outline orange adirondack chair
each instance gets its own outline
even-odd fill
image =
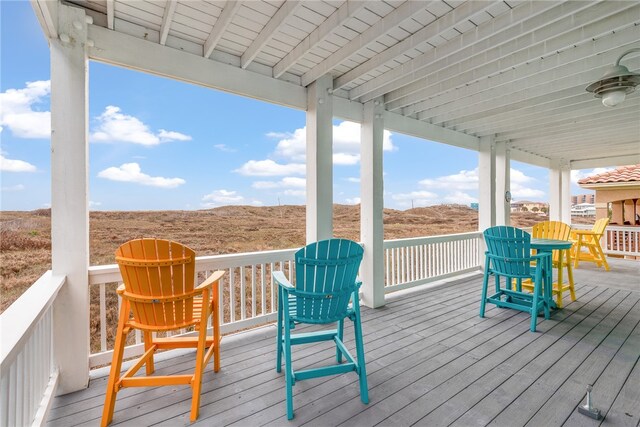
[[[201,284],[195,288],[195,251],[178,243],[159,239],[139,239],[127,242],[117,249],[116,258],[124,282],[116,291],[121,297],[120,314],[101,425],[106,426],[112,421],[117,391],[124,387],[160,386],[165,385],[190,385],[192,389],[191,422],[198,418],[202,374],[210,358],[214,357],[214,372],[218,372],[220,365],[219,347],[220,343],[218,284],[224,272],[216,271]],[[153,356],[157,349],[196,348],[196,365],[193,375],[153,376],[154,370]],[[134,328],[143,331],[145,352],[126,373],[120,374],[126,337]],[[172,331],[192,327],[197,331],[197,336],[185,337],[156,337],[154,333]],[[213,336],[207,336],[207,321],[212,314]],[[143,365],[146,365],[146,376],[134,376]]]
[[[595,222],[591,230],[572,230],[572,240],[574,244],[573,248],[574,268],[577,268],[580,260],[592,262],[596,263],[599,268],[603,264],[606,271],[610,271],[604,252],[601,246],[600,241],[609,223],[609,218],[601,218]],[[585,247],[587,251],[581,251]]]
[[[569,289],[572,302],[576,299],[575,295],[573,275],[569,250],[552,250],[552,266],[558,270],[558,281],[554,284],[552,292],[556,295],[557,306],[561,308],[563,305],[563,293]],[[534,225],[532,231],[532,237],[537,238],[563,240],[570,241],[571,228],[568,224],[557,221],[544,221]],[[568,282],[565,286],[563,282],[563,268],[567,268]],[[534,286],[529,282],[523,282],[522,287],[532,291]]]

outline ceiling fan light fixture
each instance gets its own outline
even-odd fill
[[[586,91],[594,93],[594,97],[602,98],[603,105],[610,107],[616,106],[624,101],[627,94],[634,92],[636,87],[640,84],[640,74],[629,71],[627,67],[619,64],[621,59],[626,55],[633,52],[640,52],[640,48],[635,48],[627,51],[619,57],[615,65],[609,67],[600,79],[586,87]]]

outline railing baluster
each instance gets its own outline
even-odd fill
[[[261,313],[262,315],[266,314],[267,287],[266,286],[266,266],[263,262],[260,266],[261,278]]]
[[[100,315],[100,347],[102,352],[107,351],[107,340],[106,309],[106,286],[105,282],[100,284],[99,295],[100,301],[99,305]]]
[[[230,322],[232,323],[236,321],[236,308],[235,285],[235,269],[230,267],[229,272],[229,280],[230,302]]]
[[[256,273],[256,268],[255,264],[251,266],[251,287],[252,291],[251,298],[251,308],[252,312],[251,313],[252,317],[256,317],[256,302],[257,294]]]

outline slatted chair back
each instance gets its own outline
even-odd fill
[[[563,240],[569,241],[571,233],[571,226],[565,223],[558,221],[544,221],[534,225],[532,231],[532,236],[535,238]],[[560,258],[558,249],[552,252],[553,262],[557,264]]]
[[[344,239],[331,239],[313,243],[301,249],[295,254],[296,270],[296,278],[295,291],[291,292],[295,297],[295,315],[292,315],[292,320],[307,323],[321,324],[334,322],[346,316],[351,295],[358,285],[356,280],[363,253],[362,247],[355,242]]]
[[[593,237],[599,240],[602,236],[604,234],[605,230],[609,223],[609,218],[601,218],[594,223],[592,230],[592,231],[597,235]]]
[[[199,320],[194,315],[195,252],[189,248],[178,243],[165,240],[148,238],[129,241],[118,248],[116,252],[116,260],[119,266],[125,286],[123,297],[130,301],[133,314],[132,324],[136,327],[145,330],[161,331],[177,329],[196,324]]]
[[[490,258],[491,262],[491,270],[501,275],[517,279],[531,277],[531,255],[530,243],[531,237],[529,233],[517,228],[506,226],[496,226],[484,230],[484,236],[487,247],[487,251],[486,256]]]

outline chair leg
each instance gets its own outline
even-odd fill
[[[202,377],[204,367],[204,363],[207,327],[203,324],[200,328],[198,336],[198,342],[196,356],[195,370],[192,383],[192,400],[190,417],[190,421],[193,422],[198,418],[199,411]]]
[[[277,352],[276,369],[277,372],[280,373],[282,368],[282,346],[283,316],[283,297],[282,293],[279,288],[278,293],[278,300],[277,333],[276,348]]]
[[[480,316],[478,317],[484,318],[485,314],[486,302],[487,296],[487,292],[489,273],[489,260],[488,257],[485,263],[485,267],[483,281],[481,301],[480,306]]]
[[[353,300],[355,316],[354,321],[354,330],[355,334],[356,350],[361,399],[362,403],[367,404],[369,403],[367,378],[366,375],[366,365],[364,351],[364,347],[361,322],[357,291],[354,292]]]
[[[147,360],[145,364],[146,371],[146,375],[149,376],[153,374],[155,370],[154,365],[154,358],[153,353]],[[149,350],[149,349],[153,344],[153,337],[152,333],[148,331],[144,331],[144,344],[145,352]]]
[[[129,316],[130,304],[127,299],[123,299],[120,311],[117,331],[115,341],[112,360],[106,394],[105,401],[101,423],[101,427],[105,427],[112,422],[117,392],[116,383],[119,380],[123,357],[124,348],[128,331],[125,332],[125,324]]]
[[[559,249],[558,254],[558,261],[557,268],[558,272],[557,287],[557,307],[562,309],[563,305],[563,255],[565,251]],[[553,283],[550,285],[553,286]]]
[[[294,381],[293,378],[293,370],[291,356],[292,351],[289,321],[288,309],[284,308],[284,313],[284,343],[285,369],[286,395],[287,413],[287,417],[290,421],[294,417],[293,404],[293,396],[292,389]]]
[[[337,330],[337,338],[341,341],[343,341],[344,329],[344,319],[342,319],[338,321]],[[336,348],[336,359],[337,363],[342,363],[342,353],[339,347],[337,345]]]
[[[600,240],[594,237],[597,252],[598,252],[606,271],[610,271],[610,268],[607,262],[606,257],[600,243]]]
[[[574,266],[574,268],[578,268],[579,261],[582,243],[582,234],[578,235],[578,240],[575,247]]]
[[[219,305],[218,300],[214,297],[212,305],[212,321],[214,341],[214,351],[213,355],[214,361],[214,372],[219,372],[220,368],[220,347],[221,337],[220,328]],[[213,292],[216,292],[215,288]]]
[[[570,251],[567,251],[566,256],[567,258],[566,263],[567,271],[569,286],[571,300],[574,301],[576,300],[574,284],[573,272],[572,265],[571,255]]]

